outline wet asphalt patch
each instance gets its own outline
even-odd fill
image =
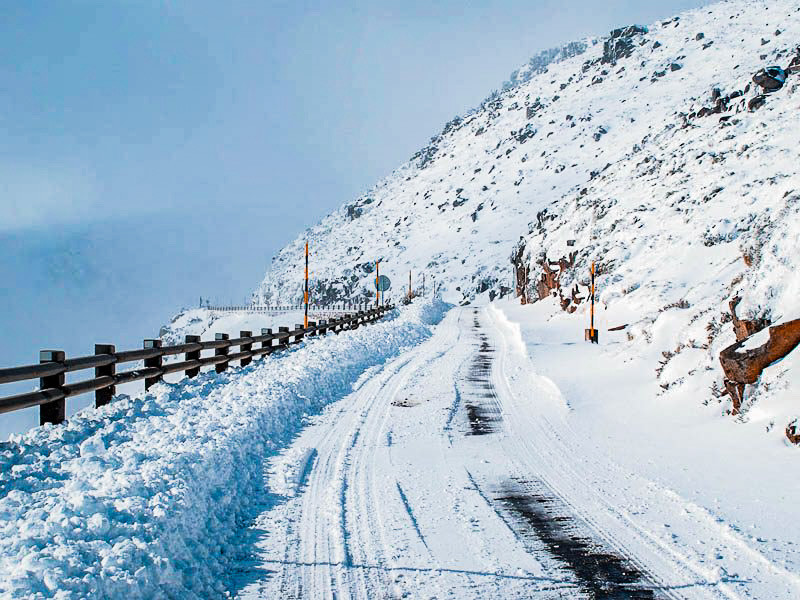
[[[543,544],[546,551],[574,576],[577,587],[589,597],[599,600],[625,599],[646,600],[658,598],[653,582],[627,558],[605,548],[590,537],[585,524],[574,516],[570,507],[554,495],[545,484],[537,480],[511,478],[492,493],[492,500],[506,516],[520,539],[531,546],[531,551]]]
[[[470,365],[466,379],[467,385],[462,393],[469,426],[468,435],[487,435],[495,432],[502,417],[497,398],[496,390],[491,382],[491,375],[494,350],[490,344],[488,338],[481,330],[480,322],[475,311],[473,325],[478,341],[478,350]]]

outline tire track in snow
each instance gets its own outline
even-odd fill
[[[470,428],[469,435],[481,436],[496,432],[502,420],[502,415],[495,388],[491,381],[490,376],[492,369],[494,349],[490,346],[487,336],[482,332],[477,308],[473,312],[473,328],[478,339],[478,350],[471,364],[466,380],[469,384],[463,394],[465,407]]]
[[[396,486],[404,507],[413,527],[422,543],[426,549],[430,550],[425,538],[421,532],[416,518],[415,517],[409,502],[399,482],[396,480]]]
[[[563,501],[542,482],[533,479],[523,480],[517,479],[510,473],[511,478],[497,486],[491,498],[480,489],[469,471],[468,477],[481,496],[530,552],[542,552],[541,546],[570,573],[579,589],[593,597],[622,597],[640,599],[656,598],[654,591],[659,586],[649,578],[649,574],[625,556],[605,547],[594,538],[594,533],[583,525],[583,521],[574,517],[571,506]],[[468,379],[469,384],[483,390],[482,398],[491,399],[490,409],[502,415],[497,391],[492,380],[495,350],[490,343],[487,335],[483,333],[478,311],[474,310],[473,329],[477,330],[479,349]],[[476,419],[479,406],[483,416],[495,414],[487,411],[485,405],[477,405],[472,411],[467,404],[467,409],[472,435],[484,435],[498,431],[501,419],[492,420]]]
[[[511,518],[511,522],[516,524],[522,539],[529,535],[534,535],[538,541],[543,542],[548,552],[562,563],[575,578],[579,589],[595,598],[627,598],[639,600],[651,600],[656,597],[657,585],[628,558],[607,549],[591,537],[592,532],[585,530],[580,520],[573,516],[572,507],[561,502],[542,481],[512,478],[495,492],[494,503],[499,504]]]
[[[497,368],[493,375],[506,407],[516,418],[508,423],[512,426],[510,456],[514,457],[519,473],[530,472],[530,465],[538,465],[537,474],[540,480],[560,502],[569,507],[573,515],[585,523],[602,543],[624,557],[639,569],[656,587],[660,594],[672,598],[683,598],[688,591],[692,597],[737,599],[741,597],[730,586],[731,581],[661,540],[658,535],[644,527],[625,510],[613,502],[602,490],[592,483],[597,472],[606,472],[625,477],[622,469],[607,457],[597,457],[593,453],[575,447],[575,441],[581,437],[565,423],[561,425],[569,441],[563,437],[545,410],[533,418],[523,409],[531,400],[520,400],[519,383],[513,383],[507,371],[508,344],[496,317],[490,317],[494,322],[501,348]],[[583,457],[583,462],[567,460],[570,455]],[[645,499],[654,500],[650,489],[645,495]],[[684,508],[678,518],[685,519],[687,514]],[[574,497],[580,498],[580,506],[574,501]],[[636,552],[628,549],[633,542]]]

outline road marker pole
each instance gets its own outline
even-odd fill
[[[309,246],[308,241],[306,241],[305,248],[305,274],[304,297],[305,312],[304,313],[304,328],[308,328],[308,320],[309,298]]]
[[[594,327],[594,316],[595,294],[595,262],[592,261],[590,274],[591,272],[590,307],[590,328],[585,331],[585,340],[598,345],[598,331]]]

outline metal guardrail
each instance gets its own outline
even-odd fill
[[[270,314],[274,315],[286,312],[300,311],[304,310],[304,304],[290,305],[266,305],[253,304],[249,305],[230,305],[226,306],[218,305],[204,305],[200,307],[209,311],[222,312],[233,312],[256,313]],[[342,313],[361,309],[365,304],[362,302],[342,302],[333,304],[325,305],[309,304],[309,314],[316,313],[329,313],[333,312]]]
[[[0,369],[0,384],[39,379],[39,390],[0,398],[0,414],[36,406],[40,406],[40,424],[64,422],[66,415],[66,399],[78,395],[95,392],[95,407],[109,404],[114,394],[116,385],[145,380],[145,390],[162,379],[164,375],[183,371],[187,377],[196,377],[202,368],[214,366],[217,373],[225,371],[231,362],[239,361],[241,368],[252,362],[253,358],[264,356],[309,337],[353,329],[380,319],[395,306],[389,305],[348,313],[343,316],[317,322],[309,321],[308,327],[297,325],[292,329],[281,327],[274,333],[271,328],[263,328],[260,335],[253,336],[251,331],[240,331],[239,337],[231,339],[228,334],[216,333],[215,340],[201,341],[199,336],[187,335],[183,344],[162,347],[160,339],[145,339],[143,349],[117,352],[114,345],[97,344],[94,355],[68,359],[61,350],[41,350],[39,364]],[[66,384],[66,373],[91,369],[95,369],[94,378]],[[116,365],[144,361],[143,367],[117,373]],[[183,354],[184,361],[164,364],[163,357]],[[214,355],[202,357],[201,352],[214,349]],[[238,348],[239,352],[230,354],[231,347]]]

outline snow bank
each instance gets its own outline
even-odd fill
[[[292,326],[303,321],[303,312],[299,310],[276,313],[240,312],[224,312],[201,308],[195,308],[183,311],[174,317],[169,324],[162,327],[159,336],[165,345],[175,345],[184,343],[185,335],[200,335],[202,340],[213,340],[216,332],[227,333],[236,338],[239,331],[248,330],[257,335],[260,334],[262,328],[273,328],[277,330],[278,326]]]
[[[0,446],[0,596],[15,598],[206,598],[224,595],[224,576],[237,547],[237,533],[252,513],[255,492],[263,487],[263,461],[291,439],[305,417],[347,394],[365,370],[430,337],[431,327],[441,319],[448,306],[439,302],[413,305],[379,323],[350,332],[318,339],[221,375],[210,373],[174,384],[161,383],[139,397],[120,397],[106,408],[79,413],[62,426],[41,426]]]

